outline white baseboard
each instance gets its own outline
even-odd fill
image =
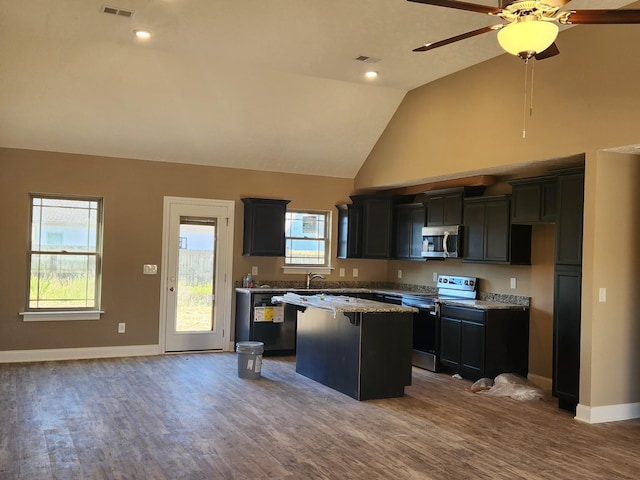
[[[77,348],[47,349],[5,351],[0,351],[0,363],[34,362],[102,358],[124,357],[131,356],[144,356],[157,355],[161,353],[159,345],[132,345],[128,346],[93,347]]]
[[[527,379],[538,387],[549,393],[552,389],[552,380],[551,378],[529,373]]]
[[[623,404],[592,407],[580,404],[577,404],[575,420],[593,424],[599,423],[628,420],[633,419],[640,418],[640,403],[630,403],[628,404]]]

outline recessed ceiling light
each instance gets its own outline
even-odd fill
[[[134,29],[134,34],[135,34],[137,38],[143,39],[147,39],[150,38],[151,34],[151,32],[147,30],[140,29],[136,29],[135,31]]]
[[[366,77],[370,79],[373,79],[377,77],[378,76],[378,72],[372,71],[367,71],[365,74]]]

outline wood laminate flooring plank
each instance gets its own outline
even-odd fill
[[[640,479],[640,462],[637,451],[640,440],[640,420],[591,425],[577,422],[552,399],[525,402],[470,393],[471,382],[414,368],[413,380],[404,397],[360,402],[295,373],[295,357],[265,357],[261,379],[238,379],[236,354],[215,353],[0,365],[0,480],[109,479],[199,480],[220,479],[416,479],[425,480],[502,479]]]

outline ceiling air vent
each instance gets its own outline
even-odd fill
[[[102,12],[105,13],[123,17],[127,18],[131,18],[133,16],[134,12],[114,7],[107,6],[103,6],[102,8]]]
[[[378,58],[361,55],[357,57],[354,60],[372,64],[379,62],[381,60]]]

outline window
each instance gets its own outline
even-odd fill
[[[31,196],[31,242],[29,254],[30,268],[30,276],[28,298],[28,311],[46,310],[50,311],[97,310],[100,304],[101,238],[102,200],[98,198],[91,198],[43,196]]]
[[[294,267],[329,267],[330,249],[330,212],[298,211],[286,211],[285,220],[285,266]]]

